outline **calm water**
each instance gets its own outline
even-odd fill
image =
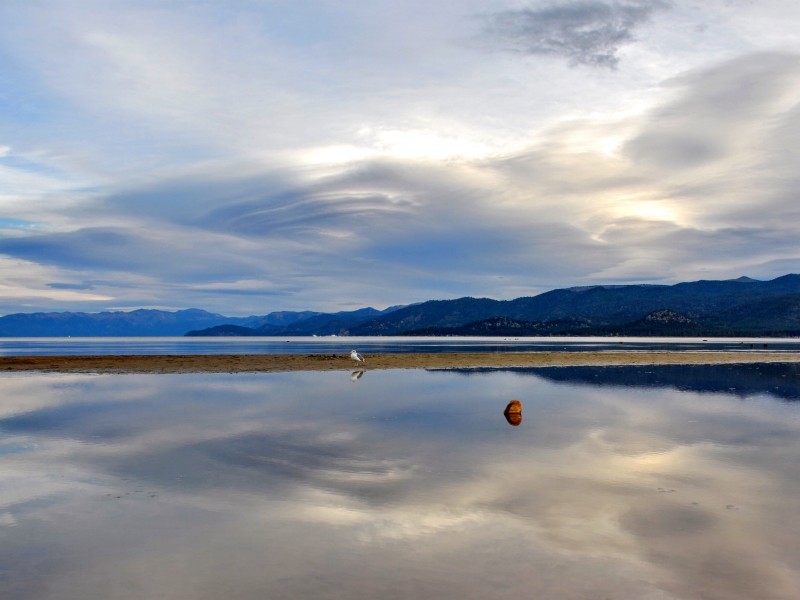
[[[406,370],[270,374],[112,375],[20,374],[0,376],[0,597],[8,600],[257,599],[369,599],[380,598],[604,600],[796,600],[800,595],[800,365],[568,368],[444,371]],[[511,398],[523,402],[523,422],[512,427],[502,411]]]
[[[97,355],[120,354],[269,354],[348,353],[354,347],[363,352],[509,352],[609,350],[682,350],[783,351],[800,352],[800,338],[644,338],[572,337],[508,338],[486,337],[304,337],[271,338],[235,337],[201,338],[171,337],[110,338],[97,337],[93,338],[0,338],[0,355]]]

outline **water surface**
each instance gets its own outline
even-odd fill
[[[3,599],[188,599],[545,598],[552,600],[796,600],[800,595],[800,528],[795,514],[800,490],[800,365],[569,368],[445,371],[405,370],[255,374],[123,375],[14,374],[0,377],[0,592]],[[502,411],[511,398],[523,402],[523,421],[512,427]]]
[[[180,354],[266,354],[349,353],[353,347],[363,352],[496,352],[583,351],[627,350],[632,351],[670,350],[675,351],[800,351],[800,338],[692,338],[634,337],[533,337],[511,338],[489,337],[306,337],[147,337],[29,338],[0,338],[0,355],[11,356],[34,355],[119,355],[142,354],[157,355]]]

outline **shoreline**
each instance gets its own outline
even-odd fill
[[[21,356],[0,356],[0,372],[36,372],[134,374],[275,372],[306,371],[344,371],[394,369],[437,369],[504,368],[566,366],[686,365],[761,363],[800,363],[800,352],[748,351],[733,352],[729,351],[575,351],[571,352],[556,352],[432,353],[375,353],[366,356],[366,364],[357,364],[346,354],[284,354],[168,355]]]

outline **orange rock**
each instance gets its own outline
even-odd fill
[[[518,400],[512,400],[507,405],[503,413],[508,423],[513,426],[518,426],[522,421],[522,403]]]

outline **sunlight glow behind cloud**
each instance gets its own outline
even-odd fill
[[[393,304],[467,295],[507,298],[570,285],[752,276],[766,278],[800,269],[800,243],[792,226],[797,220],[800,38],[787,24],[798,10],[778,0],[756,4],[718,0],[699,6],[678,0],[656,6],[639,2],[513,2],[369,3],[275,5],[238,0],[223,7],[204,0],[187,7],[174,2],[11,2],[0,6],[9,34],[0,43],[6,95],[0,96],[0,219],[36,224],[0,230],[0,255],[24,262],[28,284],[8,290],[0,313],[39,308],[102,310],[110,297],[114,306],[198,306],[229,314]],[[523,31],[533,45],[520,52],[500,52],[485,36],[490,15],[500,16],[493,40]],[[70,295],[56,296],[53,282],[73,287]],[[535,15],[547,15],[547,31],[532,26]],[[91,279],[92,294],[79,288]]]

